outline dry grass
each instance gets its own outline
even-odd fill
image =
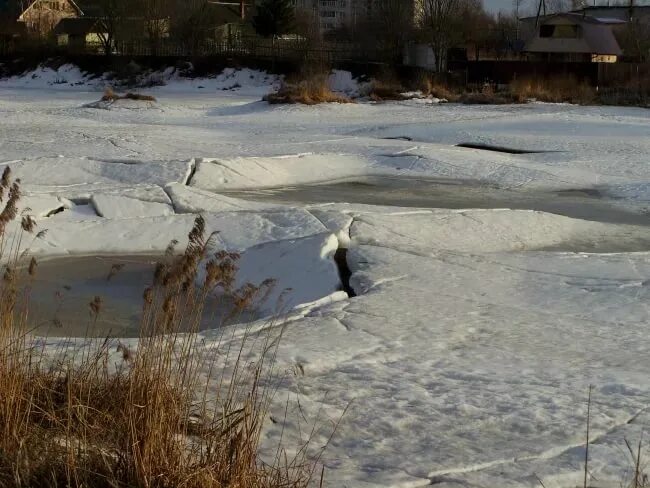
[[[457,99],[460,103],[471,105],[497,105],[510,104],[525,103],[525,99],[523,99],[517,95],[510,92],[497,92],[490,86],[488,85],[483,87],[480,91],[467,92],[460,95]]]
[[[123,95],[116,94],[111,87],[107,87],[104,91],[101,101],[109,102],[113,102],[119,100],[130,99],[128,100],[146,101],[155,102],[156,98],[152,96],[129,92]]]
[[[401,83],[392,77],[381,79],[372,79],[370,83],[369,91],[368,95],[371,100],[377,101],[404,100],[406,97],[402,94],[407,91]]]
[[[597,91],[586,82],[581,82],[573,77],[569,76],[567,77],[556,77],[549,79],[525,78],[513,81],[510,86],[510,92],[516,97],[522,100],[534,99],[539,101],[557,103],[561,103],[566,102],[580,104],[590,104],[596,102],[597,98]]]
[[[458,93],[445,84],[433,79],[430,76],[422,74],[416,81],[416,89],[422,92],[423,95],[453,102],[457,101],[459,97]]]
[[[16,216],[21,187],[5,171],[0,182],[0,198],[5,197],[5,206],[0,215],[0,255],[6,265],[0,288],[0,482],[0,486],[10,488],[42,487],[145,488],[304,487],[309,483],[315,467],[296,459],[271,466],[259,464],[257,453],[260,431],[273,391],[263,385],[271,383],[276,342],[269,332],[255,335],[246,330],[241,342],[224,341],[222,346],[215,345],[204,356],[197,332],[208,294],[216,289],[229,295],[235,304],[231,313],[238,314],[264,296],[272,282],[233,289],[239,255],[224,252],[210,253],[210,237],[206,238],[203,219],[197,218],[184,254],[177,256],[172,247],[156,268],[152,286],[144,291],[141,332],[136,348],[106,340],[76,348],[72,344],[49,352],[30,334],[26,295],[21,286],[33,279],[37,264],[32,258],[28,266],[21,267],[20,240],[34,231],[35,223],[28,216],[22,219],[22,233],[6,234],[5,229]],[[90,324],[102,313],[102,300],[97,296],[89,305]],[[196,285],[200,265],[207,262],[203,279]]]
[[[284,83],[278,91],[264,97],[265,100],[272,104],[297,104],[314,105],[324,103],[354,103],[350,98],[340,94],[335,93],[329,88],[327,75],[321,74],[309,76],[302,80],[291,83]]]

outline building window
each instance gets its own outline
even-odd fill
[[[328,18],[332,18],[336,17],[336,12],[334,11],[321,11],[320,14],[321,17]]]

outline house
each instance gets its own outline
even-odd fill
[[[61,20],[55,27],[53,32],[57,40],[57,45],[66,47],[71,51],[83,51],[89,48],[94,48],[99,51],[103,47],[102,40],[108,37],[102,22],[98,18],[90,17],[81,17],[79,18],[66,18]]]
[[[62,19],[79,17],[84,14],[73,0],[34,0],[30,1],[12,0],[0,0],[0,25],[5,36],[15,36],[25,32],[40,37],[46,37],[50,35],[55,27]]]
[[[614,27],[625,24],[625,20],[615,19],[603,19],[575,13],[559,13],[538,18],[532,17],[521,19],[522,27],[526,42],[523,51],[530,60],[537,60],[567,62],[616,62],[623,53],[614,33]]]
[[[627,6],[590,6],[574,11],[574,13],[610,22],[615,21],[622,22],[613,26],[613,30],[626,58],[638,62],[646,61],[650,59],[650,5],[629,5]]]

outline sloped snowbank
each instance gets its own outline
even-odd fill
[[[193,78],[184,76],[180,71],[174,68],[167,68],[166,70],[152,73],[143,78],[141,85],[146,86],[152,84],[158,85],[155,90],[161,93],[176,93],[196,90],[202,92],[208,93],[233,91],[239,93],[255,96],[262,96],[279,87],[282,80],[281,76],[267,73],[263,71],[246,68],[237,69],[233,68],[226,68],[219,74],[213,77],[203,77]]]
[[[257,285],[269,279],[274,281],[260,306],[259,312],[266,316],[274,316],[284,314],[298,305],[310,303],[331,295],[340,289],[340,281],[334,258],[334,254],[338,247],[338,240],[330,233],[322,233],[295,239],[277,240],[245,248],[238,263],[238,271],[235,286],[239,287],[249,283]],[[196,279],[200,284],[205,278],[204,267]]]
[[[197,217],[191,214],[169,215],[146,217],[141,216],[143,207],[136,206],[129,209],[126,201],[99,197],[100,209],[113,214],[113,218],[104,218],[81,210],[80,218],[74,218],[75,210],[82,209],[86,206],[73,207],[68,215],[64,212],[50,219],[40,220],[38,229],[47,228],[47,234],[41,239],[23,239],[24,248],[29,248],[30,254],[43,258],[66,255],[121,254],[162,254],[172,240],[178,240],[178,249],[183,249],[187,243],[187,235]],[[296,239],[327,232],[326,227],[316,218],[304,209],[289,209],[281,212],[228,212],[203,214],[206,222],[206,234],[217,232],[213,237],[214,250],[240,251],[260,244],[281,240]],[[20,224],[16,221],[9,231],[16,232]],[[161,204],[153,204],[158,211]]]
[[[133,67],[134,74],[128,83],[134,83],[135,86],[162,93],[211,92],[221,92],[234,91],[254,96],[261,96],[279,87],[282,77],[262,71],[248,68],[227,68],[215,76],[197,77],[191,76],[192,68],[182,70],[172,67],[156,71],[147,71],[137,65]],[[42,65],[30,71],[0,80],[0,87],[9,88],[21,88],[57,90],[78,90],[82,88],[96,90],[101,90],[108,86],[122,86],[126,81],[115,77],[111,72],[98,76],[85,72],[73,64],[64,64],[58,67]]]
[[[62,157],[45,157],[32,160],[15,161],[10,164],[13,177],[23,180],[23,189],[33,194],[59,194],[69,198],[89,198],[94,193],[110,191],[123,191],[133,194],[140,190],[143,195],[151,192],[156,200],[167,199],[160,187],[172,182],[185,182],[192,170],[192,162],[161,162],[130,160],[109,160],[60,156]]]
[[[372,245],[376,242],[390,242],[391,247],[402,251],[427,255],[445,250],[463,253],[488,253],[566,248],[570,250],[581,248],[585,251],[596,251],[629,243],[636,244],[636,248],[643,248],[645,243],[650,243],[650,226],[618,225],[576,219],[538,211],[498,209],[480,210],[443,210],[407,215],[391,215],[369,214],[357,216],[351,234],[352,240],[358,244]]]
[[[174,214],[173,208],[169,204],[154,202],[149,202],[124,196],[98,193],[93,195],[91,199],[92,204],[97,214],[102,217],[110,219],[140,218],[145,217],[168,216]]]
[[[91,88],[104,87],[104,81],[102,77],[97,77],[81,71],[78,67],[72,64],[64,64],[56,68],[42,65],[31,71],[4,79],[0,79],[0,87],[11,88],[47,89],[68,90],[78,90],[82,87]]]

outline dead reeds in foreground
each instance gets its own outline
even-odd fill
[[[61,346],[53,354],[29,333],[27,302],[19,284],[26,279],[27,287],[35,272],[36,262],[20,269],[19,237],[35,230],[32,219],[23,219],[21,233],[4,233],[7,225],[14,225],[20,190],[18,182],[11,183],[7,169],[0,183],[0,196],[8,197],[0,216],[0,246],[6,266],[0,289],[0,486],[13,488],[34,487],[162,487],[213,488],[230,487],[306,487],[314,468],[296,460],[270,466],[259,463],[257,451],[262,421],[272,394],[269,384],[274,356],[274,342],[269,333],[255,334],[244,330],[242,341],[225,340],[220,344],[202,345],[197,334],[207,294],[218,287],[233,298],[235,314],[250,306],[272,283],[233,289],[238,255],[224,252],[209,255],[203,220],[197,218],[184,254],[177,258],[171,250],[157,266],[152,286],[144,291],[141,335],[135,347],[104,340],[83,347]],[[88,305],[91,324],[103,310],[99,296]],[[206,263],[204,277],[196,284],[200,263]]]

